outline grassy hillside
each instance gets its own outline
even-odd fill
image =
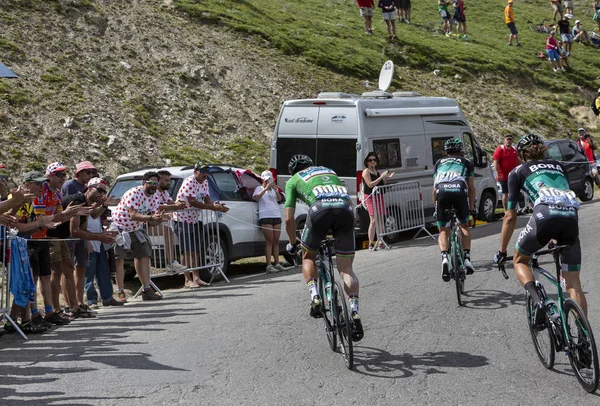
[[[467,1],[468,32],[472,40],[467,42],[442,36],[435,1],[413,1],[413,25],[398,24],[399,42],[388,43],[379,8],[375,10],[374,36],[365,36],[354,0],[297,0],[291,3],[277,0],[45,0],[5,0],[0,11],[0,60],[21,75],[19,80],[0,80],[0,131],[5,147],[0,149],[0,160],[17,173],[60,159],[69,166],[84,158],[95,161],[111,176],[146,164],[189,164],[198,159],[237,163],[260,169],[267,165],[270,139],[282,101],[293,98],[313,97],[321,91],[347,91],[359,93],[374,88],[382,62],[392,58],[397,68],[391,90],[414,90],[426,95],[454,97],[459,101],[480,140],[489,151],[506,132],[536,131],[551,138],[560,137],[582,125],[595,129],[597,123],[588,106],[592,93],[599,87],[600,49],[574,44],[570,72],[557,74],[535,52],[544,48],[545,36],[529,31],[526,20],[537,21],[552,14],[547,1],[516,1],[515,12],[523,48],[506,47],[508,31],[503,23],[504,0]],[[591,29],[591,4],[576,0],[575,13]]]

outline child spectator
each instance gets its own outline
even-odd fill
[[[450,0],[438,0],[438,10],[443,20],[443,31],[446,36],[451,36],[451,19],[450,15],[448,11],[448,7],[451,3]]]
[[[383,18],[386,24],[388,35],[388,39],[393,40],[397,40],[396,33],[396,9],[394,0],[379,0],[378,7],[382,8]]]
[[[466,33],[466,19],[464,11],[466,8],[464,4],[463,0],[454,0],[453,4],[454,12],[453,18],[456,23],[456,28],[457,38],[460,39],[461,37],[461,31],[464,39],[468,40]]]
[[[566,52],[567,57],[570,56],[571,47],[572,43],[572,36],[570,26],[569,15],[565,14],[561,20],[557,24],[561,35],[561,39],[565,46]]]
[[[562,64],[558,50],[558,44],[556,39],[556,35],[554,31],[552,31],[546,41],[546,54],[547,52],[549,62],[553,67],[554,72],[557,72],[559,67],[564,71],[565,70]]]
[[[373,35],[372,26],[372,20],[373,14],[374,0],[356,0],[358,6],[360,11],[360,15],[364,18],[365,33],[369,35]]]
[[[558,49],[560,56],[560,60],[562,64],[563,71],[566,71],[566,68],[569,67],[568,60],[570,54],[567,52],[566,47],[566,43],[562,42],[563,41],[558,41],[558,43],[559,49]]]
[[[506,24],[510,31],[509,40],[508,45],[510,46],[514,45],[512,44],[513,38],[516,42],[516,46],[521,46],[518,40],[518,32],[516,28],[515,21],[514,13],[512,9],[513,4],[513,0],[508,0],[507,6],[505,8],[504,12],[505,20]]]
[[[576,20],[575,25],[572,31],[573,40],[578,41],[581,43],[589,44],[590,41],[587,32],[582,28],[580,20]]]

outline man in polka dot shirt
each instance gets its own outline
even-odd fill
[[[132,188],[125,193],[113,213],[111,228],[119,231],[121,238],[117,237],[117,244],[115,248],[115,254],[117,269],[117,282],[120,300],[124,301],[122,297],[124,272],[124,261],[128,252],[133,252],[135,270],[143,286],[142,300],[158,300],[163,297],[150,290],[150,258],[152,251],[149,237],[143,226],[146,222],[150,226],[154,226],[169,220],[169,216],[158,210],[158,201],[154,196],[158,188],[159,176],[156,172],[146,172],[143,176],[142,185]]]
[[[210,199],[208,181],[208,173],[209,167],[201,161],[194,166],[194,174],[185,179],[177,194],[176,201],[181,201],[186,203],[185,209],[174,213],[175,228],[180,244],[182,253],[181,262],[189,268],[196,268],[199,266],[198,255],[202,250],[202,234],[200,231],[202,228],[202,211],[207,210],[217,211],[225,213],[229,210],[225,205],[216,203]],[[198,271],[185,272],[185,286],[191,288],[197,288],[201,286],[206,286],[209,284],[200,279]]]

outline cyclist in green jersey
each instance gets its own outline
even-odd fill
[[[448,233],[450,233],[450,215],[445,211],[454,207],[463,237],[464,261],[467,275],[474,274],[474,269],[470,258],[471,238],[470,231],[468,227],[469,213],[469,207],[473,208],[475,201],[474,170],[474,164],[463,157],[463,145],[461,140],[453,138],[446,141],[444,148],[447,155],[436,162],[434,170],[434,183],[432,195],[436,210],[436,218],[439,231],[438,244],[441,252],[442,264],[442,279],[446,282],[450,281],[448,250]],[[472,210],[473,218],[476,218],[476,210]]]
[[[580,283],[581,251],[578,229],[578,210],[580,206],[573,191],[570,190],[565,169],[560,162],[543,158],[547,148],[540,136],[533,133],[520,138],[516,148],[523,163],[511,171],[508,177],[508,201],[500,238],[500,249],[494,258],[494,263],[505,263],[508,245],[516,226],[517,220],[516,208],[521,190],[525,191],[530,201],[534,203],[533,213],[528,223],[520,233],[516,244],[513,262],[516,276],[534,300],[537,307],[535,321],[536,325],[543,326],[547,315],[536,289],[534,276],[528,265],[533,254],[554,239],[560,245],[570,245],[569,249],[561,253],[563,275],[569,296],[579,303],[587,315],[587,302]]]
[[[344,282],[344,288],[349,298],[353,327],[352,339],[359,342],[364,336],[362,323],[358,313],[359,309],[359,281],[352,268],[355,251],[354,218],[352,203],[346,188],[333,170],[322,166],[314,166],[311,159],[304,155],[294,155],[287,166],[292,176],[286,185],[285,220],[286,230],[290,239],[287,250],[294,255],[302,247],[303,252],[302,271],[311,296],[310,316],[317,318],[322,317],[323,302],[318,293],[316,282],[318,275],[315,264],[315,260],[322,240],[326,238],[328,231],[332,230],[335,241],[336,261],[338,270]],[[299,242],[296,238],[295,206],[298,198],[311,207]]]

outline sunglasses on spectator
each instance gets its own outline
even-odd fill
[[[370,158],[369,157],[368,162],[377,162],[377,159],[375,158]]]
[[[96,188],[97,192],[101,193],[102,194],[106,194],[109,192],[105,189],[101,188]]]
[[[59,178],[65,178],[67,176],[66,173],[62,172],[58,172],[53,174],[54,175]]]
[[[199,170],[197,171],[204,174],[206,174],[208,173],[208,170],[203,169],[201,169]]]
[[[85,174],[94,176],[98,176],[98,172],[91,170],[86,170],[82,172],[86,173]]]
[[[145,183],[151,186],[158,186],[159,182],[157,181],[146,181]]]

